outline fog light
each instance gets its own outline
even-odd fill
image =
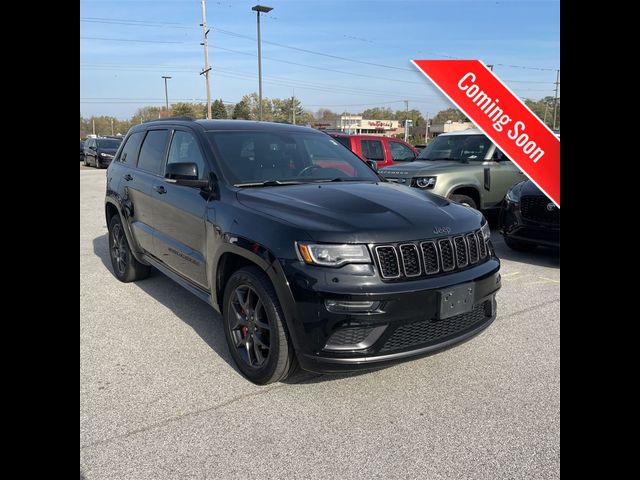
[[[336,313],[368,313],[377,311],[380,306],[381,301],[353,301],[325,300],[325,306],[328,311]]]

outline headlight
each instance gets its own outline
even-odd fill
[[[110,154],[104,153],[100,153],[99,155],[102,157],[108,158],[112,158],[115,156]]]
[[[524,182],[515,185],[507,192],[506,197],[507,201],[514,203],[519,203],[520,201],[522,187],[524,183]]]
[[[485,223],[481,226],[481,232],[485,242],[486,242],[489,240],[490,236],[490,230],[488,222],[487,223],[485,219]]]
[[[426,189],[429,188],[433,188],[435,185],[436,181],[436,177],[434,176],[431,176],[427,177],[418,177],[415,179],[415,183],[418,188]]]
[[[371,258],[368,250],[365,245],[337,244],[319,244],[297,243],[297,249],[300,259],[308,264],[337,267],[349,263],[371,263]]]

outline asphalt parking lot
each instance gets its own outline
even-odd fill
[[[231,364],[219,318],[213,309],[155,270],[144,282],[122,284],[111,274],[104,214],[105,170],[80,167],[80,440],[81,478],[88,480],[111,479],[299,478],[408,479],[559,479],[559,373],[559,331],[560,271],[558,254],[545,250],[520,255],[506,248],[497,230],[491,236],[502,263],[503,288],[498,295],[498,318],[484,333],[461,346],[430,357],[363,374],[332,376],[301,373],[287,382],[259,388],[243,378]]]

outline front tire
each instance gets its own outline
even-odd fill
[[[272,284],[267,275],[259,268],[251,266],[242,268],[233,273],[226,284],[223,302],[223,318],[225,335],[230,352],[240,372],[253,383],[263,385],[284,380],[293,373],[297,366],[297,361],[293,347],[285,327],[284,315]]]
[[[98,156],[96,156],[95,159],[95,166],[97,169],[101,169],[101,166],[100,161]]]
[[[88,167],[89,165],[87,160],[87,156],[85,155],[83,155],[83,160],[84,166]]]
[[[115,277],[122,282],[130,282],[144,279],[148,277],[152,268],[139,262],[133,257],[125,234],[120,216],[117,214],[110,218],[108,229],[109,245],[109,252]]]
[[[455,194],[449,197],[450,199],[451,200],[474,209],[478,208],[475,201],[470,197],[465,195],[461,195]]]

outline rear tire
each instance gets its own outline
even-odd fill
[[[108,229],[109,247],[109,252],[115,277],[122,282],[130,282],[144,279],[148,277],[152,268],[139,262],[132,255],[123,227],[120,215],[116,214],[110,218]]]
[[[100,161],[98,156],[96,154],[95,161],[95,165],[96,169],[101,169],[101,166]]]
[[[478,209],[476,203],[472,198],[465,195],[461,195],[456,194],[449,196],[450,200],[451,200],[474,209]]]
[[[87,161],[87,156],[85,155],[83,155],[83,160],[84,166],[88,167],[89,165]]]
[[[223,302],[223,318],[225,335],[230,352],[240,372],[253,383],[264,385],[284,380],[297,369],[297,359],[285,325],[284,315],[273,286],[268,276],[258,267],[250,266],[241,268],[232,274],[225,287]]]
[[[527,252],[532,251],[536,249],[537,245],[529,243],[519,241],[508,237],[509,236],[504,236],[504,240],[507,246],[516,251]]]

